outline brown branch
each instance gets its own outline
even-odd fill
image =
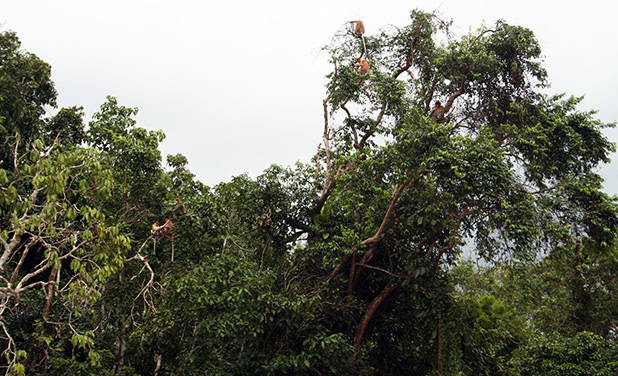
[[[479,41],[482,36],[489,32],[490,32],[494,33],[498,31],[497,30],[491,29],[487,29],[481,33],[470,42],[470,45],[473,46]]]
[[[240,250],[246,252],[253,252],[257,249],[250,249],[244,248],[241,246],[230,236],[229,238],[232,243]]]
[[[373,128],[368,131],[368,132],[364,134],[359,143],[359,145],[358,149],[360,150],[364,147],[367,140],[372,135],[376,132],[377,128],[381,122],[385,112],[387,105],[388,104],[384,103],[376,120],[376,123]]]
[[[444,106],[443,115],[444,117],[449,112],[456,98],[463,94],[464,90],[465,78],[462,78],[462,79],[458,88],[456,92],[452,94],[451,95],[447,101],[446,105]]]
[[[319,213],[326,202],[330,194],[334,188],[339,177],[351,169],[352,165],[345,167],[340,165],[334,177],[332,177],[328,183],[324,188],[320,198],[316,204],[313,209],[313,213]]]
[[[350,359],[352,361],[354,360],[359,350],[365,333],[369,323],[382,303],[395,291],[402,286],[398,283],[387,285],[378,296],[374,298],[374,299],[368,308],[363,317],[357,328],[354,344],[355,350]]]
[[[396,191],[393,197],[385,215],[379,228],[373,236],[366,239],[361,242],[360,245],[366,245],[373,244],[379,242],[380,237],[386,226],[386,224],[390,217],[393,211],[395,205],[397,201],[407,186],[408,187],[413,181],[406,181],[400,185]]]
[[[43,311],[43,321],[47,321],[49,314],[53,298],[54,290],[56,275],[58,271],[57,267],[53,267],[50,273],[47,286],[47,290],[45,303]]]
[[[356,264],[357,266],[356,259],[356,251],[355,249],[352,255],[352,263],[350,267],[348,281],[348,288],[346,294],[349,296],[351,296],[353,292],[354,286],[355,288],[354,283],[356,272]]]
[[[361,260],[357,265],[361,266],[355,270],[355,273],[351,281],[351,291],[353,291],[358,283],[359,278],[362,271],[364,267],[373,257],[377,249],[377,244],[374,244],[363,256]]]
[[[427,167],[423,167],[414,179],[406,181],[399,186],[395,193],[379,228],[373,236],[362,241],[359,245],[365,245],[377,243],[380,239],[380,237],[386,226],[387,222],[392,214],[395,205],[397,201],[405,189],[410,185],[415,185],[421,177],[425,174],[430,171]],[[409,168],[406,172],[407,176],[409,173]]]
[[[409,71],[412,65],[414,59],[415,53],[415,47],[418,40],[420,36],[422,29],[418,28],[415,33],[413,38],[410,41],[408,54],[406,56],[406,65],[394,73],[394,79],[404,72],[408,72],[414,84],[416,90],[418,93],[418,87],[417,82],[412,72]]]
[[[351,254],[347,254],[341,261],[335,269],[330,273],[328,279],[327,277],[327,282],[333,280],[339,273],[342,269],[345,264],[346,264],[348,260],[351,256]]]
[[[412,181],[403,182],[397,190],[382,221],[381,226],[373,236],[362,241],[359,245],[367,245],[371,244],[375,245],[367,251],[359,263],[360,268],[358,268],[353,279],[353,289],[357,283],[364,266],[372,259],[377,248],[376,244],[380,241],[380,237],[385,228],[389,218],[392,214],[395,205],[398,199],[408,185],[415,185],[422,176],[431,170],[424,167]]]

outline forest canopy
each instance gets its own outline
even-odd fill
[[[601,129],[613,126],[596,119],[594,111],[581,109],[579,97],[549,93],[540,45],[531,30],[500,21],[459,37],[450,32],[451,23],[437,14],[413,10],[407,25],[376,30],[353,25],[338,32],[324,49],[331,63],[319,127],[322,141],[314,158],[291,167],[271,166],[255,179],[242,175],[209,188],[194,177],[183,154],[167,155],[164,165],[159,146],[165,133],[138,127],[135,108],[125,107],[110,95],[86,125],[82,107],[55,109],[57,96],[49,64],[23,49],[15,32],[0,31],[0,319],[0,369],[7,375],[550,375],[613,375],[618,373],[617,199],[604,193],[596,169],[615,149]]]

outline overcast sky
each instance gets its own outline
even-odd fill
[[[328,57],[320,49],[347,20],[362,19],[369,35],[387,24],[406,25],[410,9],[438,10],[443,17],[455,20],[453,32],[461,34],[499,19],[531,28],[541,43],[552,92],[586,96],[581,109],[596,109],[601,120],[611,122],[618,120],[618,33],[616,29],[618,1],[584,1],[483,1],[479,0],[399,1],[206,1],[63,1],[0,0],[0,29],[17,31],[24,49],[34,53],[52,65],[52,76],[59,94],[58,106],[82,105],[89,119],[105,100],[106,95],[116,96],[121,104],[139,108],[138,125],[150,129],[162,129],[167,136],[161,147],[164,155],[181,153],[189,158],[191,170],[206,184],[213,185],[245,172],[255,176],[272,163],[289,165],[298,160],[307,162],[317,149],[322,131],[322,102]],[[608,193],[618,194],[618,161],[601,168]],[[612,142],[618,141],[618,128],[604,132]]]

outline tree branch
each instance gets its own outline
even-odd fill
[[[364,147],[366,142],[371,135],[372,135],[376,132],[377,128],[381,122],[385,112],[387,105],[388,104],[384,103],[376,120],[376,122],[373,128],[368,131],[364,134],[359,143],[359,148],[357,149],[362,150],[363,146]]]
[[[415,178],[411,180],[406,181],[399,186],[395,193],[379,228],[373,236],[362,241],[359,245],[367,245],[377,243],[380,239],[380,237],[386,226],[387,222],[392,214],[395,205],[397,201],[405,189],[410,185],[415,185],[422,176],[431,170],[426,168],[422,168]],[[407,176],[409,173],[409,168],[406,172]]]
[[[375,297],[365,313],[360,323],[357,328],[354,344],[355,346],[355,350],[350,359],[352,361],[354,360],[359,350],[365,333],[369,323],[382,303],[395,291],[401,287],[400,283],[388,284],[377,297]]]
[[[346,103],[343,103],[339,106],[346,112],[350,127],[352,131],[354,143],[354,148],[358,150],[359,148],[358,138],[357,131],[352,121],[352,117],[350,112],[346,106]]]
[[[382,268],[366,264],[358,263],[355,265],[370,269],[376,270],[384,273],[394,277],[403,279],[407,279],[410,277],[407,275],[399,275]]]
[[[385,228],[388,221],[393,211],[395,205],[397,201],[407,186],[408,187],[411,183],[411,181],[406,181],[400,185],[396,191],[393,197],[385,215],[379,228],[373,236],[366,239],[361,242],[360,245],[367,245],[377,243],[380,239],[380,237]]]

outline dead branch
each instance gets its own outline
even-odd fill
[[[135,300],[141,296],[143,298],[145,306],[155,311],[154,303],[150,300],[149,300],[147,295],[150,295],[150,289],[153,285],[154,281],[154,272],[149,263],[147,257],[143,256],[141,252],[146,245],[154,236],[152,233],[143,243],[138,250],[134,256],[126,260],[126,262],[130,262],[136,260],[138,260],[143,263],[143,267],[137,275],[132,278],[133,279],[143,272],[144,269],[147,269],[149,273],[149,278],[146,284],[142,288],[138,294],[134,299]]]
[[[331,178],[332,170],[332,162],[330,146],[329,141],[329,135],[328,112],[328,98],[323,99],[324,123],[323,142],[324,146],[326,161],[326,176],[324,184],[324,187],[328,186],[330,182]]]

